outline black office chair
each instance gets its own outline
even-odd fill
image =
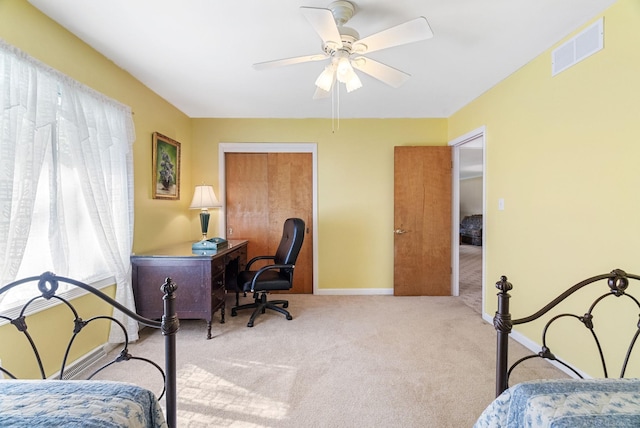
[[[297,218],[289,218],[284,222],[283,234],[275,256],[258,256],[251,259],[244,270],[239,273],[237,280],[238,290],[253,293],[254,303],[236,306],[231,309],[231,316],[236,316],[238,310],[256,308],[247,323],[247,327],[253,327],[254,321],[257,316],[269,309],[285,314],[287,321],[293,318],[286,309],[289,301],[283,300],[267,301],[267,294],[273,290],[288,290],[292,288],[293,275],[296,261],[304,239],[305,225],[304,220]],[[259,260],[270,260],[274,262],[258,270],[250,270],[252,264]]]

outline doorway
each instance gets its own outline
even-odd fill
[[[486,130],[483,126],[449,142],[453,149],[452,202],[452,242],[459,242],[460,224],[463,216],[469,213],[463,210],[463,202],[461,198],[461,188],[463,197],[468,190],[470,181],[476,182],[472,187],[476,187],[480,193],[475,210],[480,210],[477,214],[482,214],[482,227],[484,236],[486,221],[486,205],[485,146],[485,138]],[[469,262],[467,256],[472,258],[474,263],[479,263],[479,279],[475,279],[477,288],[470,289],[465,288],[464,293],[473,292],[473,297],[465,296],[465,303],[475,300],[479,301],[476,307],[472,306],[482,314],[484,310],[485,270],[485,241],[483,236],[481,248],[464,248],[465,263]],[[452,295],[460,296],[461,245],[452,245]],[[478,274],[475,268],[473,274]],[[465,210],[471,209],[465,206]],[[465,269],[469,268],[465,264]]]
[[[220,199],[224,204],[226,200],[226,164],[225,159],[227,153],[307,153],[311,154],[312,182],[312,206],[311,211],[312,219],[310,223],[315,226],[317,215],[317,194],[317,145],[313,143],[299,143],[301,144],[289,143],[220,143],[218,152]],[[312,227],[310,231],[311,237],[312,249],[311,247],[313,293],[316,294],[318,285],[318,267],[317,252],[318,238],[317,234],[318,227]],[[219,221],[219,236],[227,236],[227,232],[226,215],[227,207],[223,206]]]

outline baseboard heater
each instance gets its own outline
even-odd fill
[[[80,374],[95,364],[100,360],[106,356],[109,351],[113,348],[113,345],[105,344],[91,351],[67,366],[64,371],[63,380],[76,380]],[[49,377],[49,379],[58,379],[59,377],[60,371],[59,371]]]

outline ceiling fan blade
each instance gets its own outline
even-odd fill
[[[410,75],[399,70],[376,61],[363,57],[357,57],[352,60],[351,63],[353,67],[383,82],[392,87],[397,88],[406,82],[410,77]]]
[[[254,69],[258,70],[262,70],[274,68],[284,66],[297,64],[307,62],[324,60],[328,58],[328,55],[322,54],[317,54],[313,55],[310,55],[283,59],[264,62],[253,64]]]
[[[316,86],[316,89],[314,94],[313,97],[314,100],[327,98],[331,95],[331,91],[326,91]]]
[[[332,13],[331,10],[324,8],[302,7],[300,9],[305,17],[325,44],[326,46],[328,44],[337,48],[342,48],[342,43],[341,36]]]
[[[362,54],[423,40],[433,37],[433,33],[425,17],[420,17],[415,19],[379,32],[359,40],[353,44],[352,52]]]

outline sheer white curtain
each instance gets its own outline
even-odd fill
[[[15,105],[3,101],[1,122],[3,133],[0,145],[0,168],[8,167],[0,172],[0,246],[2,258],[2,284],[15,279],[20,265],[46,267],[59,274],[87,281],[96,270],[105,270],[116,279],[116,300],[134,310],[129,257],[131,252],[133,232],[133,169],[132,144],[135,139],[132,115],[129,108],[108,98],[5,45],[0,45],[0,55],[5,63],[7,56],[34,75],[45,77],[18,80],[5,70],[0,86],[2,93],[20,90],[27,92],[25,105],[18,108],[29,118],[27,127],[16,120]],[[138,325],[115,310],[114,316],[126,325],[130,340],[138,339]],[[37,248],[46,241],[49,251],[45,260],[34,260],[28,248]],[[119,342],[124,339],[118,329],[111,329],[110,342]],[[40,80],[51,84],[42,92]],[[44,213],[39,214],[38,205],[44,205]],[[38,228],[39,233],[36,237],[30,230]],[[5,159],[4,153],[16,154]],[[38,214],[39,222],[32,226]],[[41,120],[38,115],[48,113]]]
[[[3,43],[0,46],[0,69],[2,73],[0,83],[0,278],[0,284],[5,284],[15,279],[22,260],[27,243],[40,173],[47,149],[50,146],[56,122],[58,91],[57,81],[48,73],[36,67],[19,51]]]
[[[116,300],[135,311],[131,279],[130,256],[132,248],[133,226],[133,161],[132,144],[135,138],[130,109],[89,91],[73,82],[65,81],[61,86],[61,111],[58,129],[60,162],[69,162],[74,168],[81,184],[82,192],[96,237],[95,248],[100,248],[116,281]],[[117,310],[115,316],[126,325],[130,339],[137,340],[138,324]],[[110,341],[118,343],[124,340],[119,329],[112,329]]]

